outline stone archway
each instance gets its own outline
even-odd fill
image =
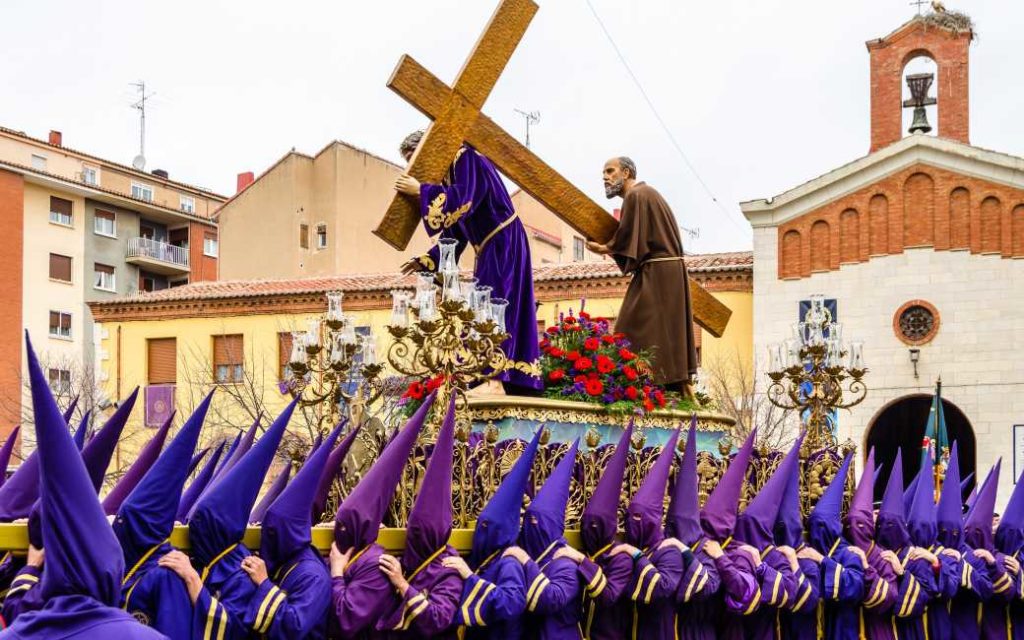
[[[865,436],[863,456],[874,446],[876,465],[882,465],[882,469],[874,488],[875,501],[881,500],[898,448],[903,450],[903,475],[905,484],[909,484],[920,468],[920,456],[922,439],[933,397],[928,394],[912,394],[895,399],[880,409],[871,420]],[[976,444],[974,432],[969,420],[959,408],[948,400],[943,399],[943,408],[950,442],[958,442],[961,479],[976,470]]]

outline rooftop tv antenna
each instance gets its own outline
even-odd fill
[[[137,89],[139,96],[139,100],[130,106],[140,112],[140,147],[139,154],[133,159],[132,166],[137,170],[142,171],[145,167],[145,129],[146,107],[146,101],[154,96],[156,93],[147,94],[146,89],[145,82],[141,80],[136,83],[130,83]]]
[[[525,129],[526,131],[524,144],[528,149],[530,146],[530,125],[539,123],[540,117],[540,112],[538,111],[528,112],[515,108],[514,111],[523,117],[525,121]]]

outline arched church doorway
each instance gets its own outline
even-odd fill
[[[909,484],[919,470],[921,463],[921,446],[933,396],[926,394],[915,394],[899,398],[887,404],[877,413],[869,424],[865,441],[864,456],[874,446],[876,466],[883,465],[874,488],[875,501],[881,500],[898,449],[903,448],[903,476],[905,484]],[[976,445],[974,432],[968,419],[960,409],[948,400],[942,399],[949,441],[958,443],[960,473],[962,478],[975,471]]]

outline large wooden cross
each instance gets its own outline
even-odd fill
[[[601,242],[608,242],[617,230],[618,221],[481,112],[482,107],[539,7],[531,0],[502,0],[451,89],[408,55],[403,55],[387,85],[433,121],[411,159],[408,173],[422,182],[437,183],[442,180],[461,145],[467,142],[491,160],[500,171],[584,237]],[[374,233],[396,249],[403,250],[408,244],[421,218],[413,200],[397,194]],[[723,334],[732,311],[691,279],[689,284],[694,321],[718,338]]]

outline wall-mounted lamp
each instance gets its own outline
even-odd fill
[[[909,348],[909,354],[910,360],[913,365],[914,369],[914,376],[916,380],[919,377],[918,372],[918,363],[920,359],[920,348]]]

